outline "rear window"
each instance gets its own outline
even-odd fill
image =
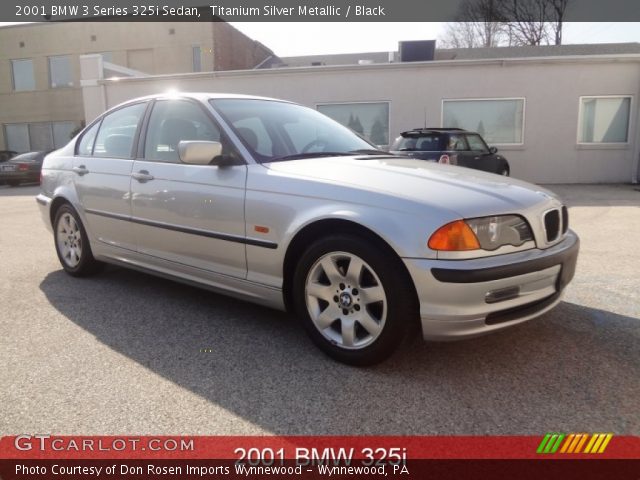
[[[440,151],[441,135],[432,134],[430,135],[416,135],[402,136],[395,140],[391,150],[398,151]]]

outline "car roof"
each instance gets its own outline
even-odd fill
[[[189,98],[205,102],[211,99],[239,99],[262,100],[290,103],[289,101],[285,100],[267,97],[229,93],[195,92],[166,91],[168,92],[149,95],[130,99],[119,104],[109,109],[110,110],[114,110],[122,106],[141,101],[157,99],[172,99]]]

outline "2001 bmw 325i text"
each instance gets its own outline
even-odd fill
[[[310,108],[279,100],[237,95],[191,94],[154,95],[129,101],[106,112],[63,148],[47,156],[42,171],[42,191],[37,198],[63,268],[71,275],[82,276],[96,272],[105,261],[176,279],[261,304],[295,312],[312,339],[326,353],[340,361],[361,366],[381,361],[394,352],[413,325],[420,326],[425,339],[457,339],[479,335],[527,321],[555,307],[574,273],[580,240],[568,227],[568,210],[554,194],[534,185],[493,174],[393,156],[379,150],[349,130]]]

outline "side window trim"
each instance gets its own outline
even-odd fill
[[[141,123],[140,133],[138,138],[135,159],[152,162],[163,163],[157,160],[151,160],[147,159],[145,150],[146,146],[146,139],[149,133],[149,128],[151,116],[155,107],[158,102],[175,100],[187,102],[194,105],[202,111],[206,117],[218,131],[220,135],[220,139],[225,142],[237,153],[236,157],[241,163],[237,164],[246,165],[247,163],[243,155],[239,152],[234,142],[229,137],[225,130],[220,123],[202,103],[192,98],[184,97],[176,98],[155,98],[151,100],[146,112]]]
[[[138,121],[132,144],[132,149],[128,157],[110,157],[110,158],[130,160],[135,158],[135,153],[133,147],[137,145],[137,140],[140,135],[141,126],[146,116],[149,109],[149,100],[137,101],[139,102],[128,103],[117,108],[108,111],[104,113],[88,126],[83,133],[78,139],[74,148],[74,156],[93,157],[95,152],[95,145],[101,130],[104,119],[110,115],[126,108],[142,104],[146,104],[145,109],[145,113],[141,116],[141,120]],[[81,142],[84,137],[96,124],[99,124],[98,129],[94,138],[90,155],[84,155],[79,152],[79,147]]]
[[[84,130],[78,138],[74,147],[74,156],[81,156],[83,157],[92,156],[95,147],[95,143],[104,117],[104,114],[95,120],[88,126]],[[84,138],[96,124],[98,128],[94,137],[93,141],[91,145],[91,152],[88,154],[83,154],[79,151],[81,142]]]

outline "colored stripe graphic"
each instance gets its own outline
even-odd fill
[[[544,436],[536,451],[539,454],[552,454],[556,453],[567,454],[599,454],[603,453],[614,435],[610,433],[597,433],[591,434],[581,433],[565,434],[550,432]]]

